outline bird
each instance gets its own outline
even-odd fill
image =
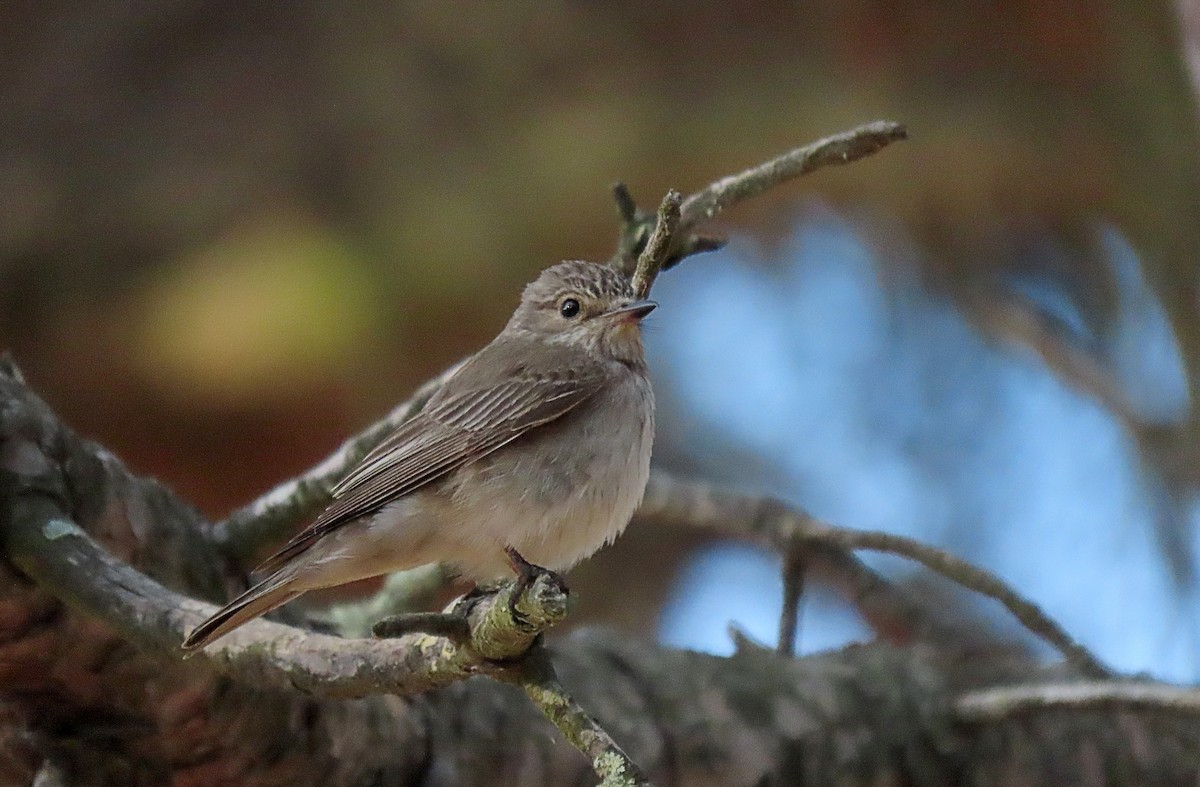
[[[253,572],[263,578],[191,631],[181,646],[192,652],[309,591],[436,562],[477,583],[517,574],[511,606],[538,570],[565,571],[618,537],[641,502],[648,479],[654,432],[654,399],[641,336],[641,322],[658,304],[635,295],[629,278],[612,266],[571,259],[548,267],[524,289],[518,306],[498,336],[458,367],[416,415],[399,425],[332,487],[332,501],[316,519]]]

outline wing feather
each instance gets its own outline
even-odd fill
[[[476,364],[483,352],[453,377],[419,414],[403,424],[370,453],[333,489],[334,502],[306,529],[256,569],[260,572],[273,572],[329,532],[347,522],[372,514],[392,501],[410,493],[465,464],[483,457],[535,428],[558,419],[596,394],[609,374],[600,364],[569,365],[548,362],[548,372],[538,373],[519,365],[499,385],[486,383]]]

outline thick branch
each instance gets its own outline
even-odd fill
[[[182,632],[212,610],[159,584],[212,596],[218,543],[227,557],[246,558],[325,504],[330,486],[389,430],[416,412],[450,372],[434,381],[372,429],[349,441],[330,459],[232,516],[210,540],[200,539],[200,518],[164,489],[130,476],[111,455],[72,436],[25,390],[13,370],[0,367],[0,521],[5,556],[21,576],[0,565],[6,596],[0,609],[0,664],[18,702],[37,720],[53,754],[88,769],[122,743],[119,775],[128,780],[209,783],[234,771],[205,772],[212,742],[239,752],[256,745],[260,770],[292,757],[299,769],[273,771],[271,782],[372,783],[413,779],[460,782],[455,766],[497,740],[494,764],[523,783],[573,783],[581,774],[536,747],[547,731],[494,683],[461,680],[482,673],[518,684],[611,784],[644,782],[613,738],[670,782],[879,784],[1008,781],[1054,774],[1118,773],[1139,783],[1195,783],[1200,766],[1193,726],[1150,712],[1115,725],[1094,715],[1045,715],[1016,727],[1005,717],[1031,705],[1091,709],[1112,701],[1132,710],[1194,709],[1194,699],[1085,689],[962,695],[962,691],[1054,677],[1020,657],[996,657],[964,667],[960,652],[920,644],[903,649],[872,645],[797,661],[748,646],[729,660],[595,637],[572,637],[555,653],[555,665],[498,663],[531,650],[540,659],[534,631],[513,626],[502,595],[478,602],[444,638],[412,633],[397,641],[341,640],[258,620],[186,665],[176,658]],[[803,555],[809,568],[832,572],[847,583],[859,605],[908,623],[921,618],[887,583],[852,557],[850,550],[869,547],[906,555],[1003,601],[1032,626],[1044,626],[1044,615],[989,575],[931,548],[891,536],[830,528],[772,501],[725,494],[656,474],[640,517],[743,535]],[[900,127],[875,124],[816,144],[713,185],[683,204],[678,232],[660,220],[661,245],[733,203],[822,165],[852,160],[904,136]],[[521,610],[544,628],[565,614],[565,598],[537,585]],[[440,686],[443,691],[410,704],[333,703],[297,698],[406,694]],[[292,746],[303,735],[347,729],[363,735],[340,740],[351,756],[329,756],[330,746]],[[1053,627],[1044,630],[1085,673],[1104,671],[1093,658]],[[555,671],[605,726],[600,727],[556,680]],[[70,778],[71,770],[49,760],[41,772]],[[204,662],[239,679],[216,684]],[[955,728],[974,711],[999,715]],[[241,726],[224,725],[230,704],[236,705]],[[206,724],[208,729],[194,746],[182,741]],[[682,254],[705,245],[686,235]],[[504,778],[486,766],[476,778]],[[63,615],[48,591],[74,611]],[[304,767],[322,757],[323,771]],[[285,737],[261,743],[273,730]]]
[[[495,661],[517,658],[530,648],[542,628],[519,626],[506,610],[509,587],[472,605],[468,620],[471,638],[461,645],[441,637],[416,635],[396,640],[352,640],[304,631],[265,620],[255,620],[193,656],[248,684],[285,690],[297,689],[314,696],[338,698],[417,693],[496,669]],[[101,620],[141,647],[174,655],[186,632],[214,611],[211,606],[171,591],[109,555],[67,516],[59,503],[43,493],[19,494],[12,502],[13,515],[3,536],[6,555],[23,573],[83,614]],[[552,582],[539,582],[520,600],[518,610],[545,627],[565,617],[566,599]]]
[[[336,640],[261,621],[246,627],[240,655],[227,652],[180,663],[175,648],[184,630],[209,610],[136,572],[130,563],[192,591],[209,579],[169,568],[174,549],[198,567],[214,558],[212,543],[172,534],[172,529],[200,529],[193,512],[160,487],[132,477],[110,454],[69,434],[24,387],[0,374],[0,528],[6,555],[19,558],[23,577],[0,565],[0,658],[10,708],[16,706],[37,735],[31,738],[64,776],[116,783],[271,783],[341,785],[396,782],[578,784],[588,766],[570,750],[548,745],[551,729],[525,697],[491,681],[460,681],[409,702],[316,700],[312,693],[359,697],[373,681],[381,692],[396,686],[395,657],[406,643]],[[660,783],[759,784],[995,783],[1020,771],[1027,781],[1081,785],[1097,766],[1134,784],[1194,783],[1200,772],[1193,720],[1132,708],[1119,716],[1063,713],[956,726],[954,698],[974,689],[1066,678],[1064,669],[1040,669],[1018,654],[973,651],[971,656],[922,644],[909,647],[867,646],[796,660],[751,647],[728,660],[598,635],[578,635],[554,646],[554,667],[572,696]],[[263,664],[302,641],[292,673]],[[240,658],[239,681],[217,680],[212,667]],[[589,752],[605,741],[578,737]],[[62,610],[48,592],[67,600],[71,609]],[[0,757],[9,752],[10,740],[0,738]],[[111,620],[121,628],[117,634],[99,621]],[[418,671],[409,688],[429,678]]]
[[[460,604],[456,614],[421,618],[423,631],[394,640],[348,640],[300,631],[257,619],[195,655],[248,684],[279,689],[298,689],[314,696],[343,698],[416,693],[482,674],[516,682],[527,690],[612,787],[649,784],[625,754],[558,683],[551,664],[542,656],[534,660],[535,669],[520,663],[545,631],[565,618],[568,608],[567,591],[555,577],[542,573],[515,603],[520,621],[508,609],[514,585],[507,583],[496,592]],[[151,651],[176,652],[185,632],[213,611],[206,605],[176,594],[103,551],[72,519],[61,497],[68,484],[38,443],[9,433],[4,439],[0,467],[4,483],[6,523],[3,533],[4,555],[28,577],[82,613],[107,623],[127,640]]]

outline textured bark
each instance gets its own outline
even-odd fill
[[[563,682],[658,784],[1152,784],[1194,783],[1200,776],[1200,730],[1193,716],[1150,710],[1037,710],[971,723],[956,715],[955,700],[964,690],[1070,678],[1064,668],[1036,668],[1023,652],[990,644],[973,651],[925,643],[903,648],[878,643],[796,660],[750,646],[731,659],[670,650],[601,633],[581,633],[554,644],[552,653]],[[589,762],[565,743],[519,689],[479,677],[416,696],[336,700],[278,686],[264,689],[223,675],[208,662],[181,659],[170,633],[159,643],[138,642],[61,600],[8,564],[0,574],[0,683],[3,693],[0,777],[17,784],[56,774],[69,784],[569,784],[595,781]],[[7,555],[24,517],[40,517],[48,539],[64,536],[64,524],[37,509],[61,506],[117,558],[176,590],[212,598],[244,581],[204,535],[207,526],[195,512],[153,481],[133,477],[110,453],[71,434],[10,370],[0,377],[0,513]]]

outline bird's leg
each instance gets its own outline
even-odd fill
[[[513,546],[506,546],[505,551],[510,566],[517,577],[508,600],[508,609],[513,619],[520,624],[528,623],[524,615],[520,613],[516,606],[521,597],[528,589],[539,575],[546,574],[560,587],[565,591],[567,587],[565,581],[558,573],[540,566],[530,563]]]

